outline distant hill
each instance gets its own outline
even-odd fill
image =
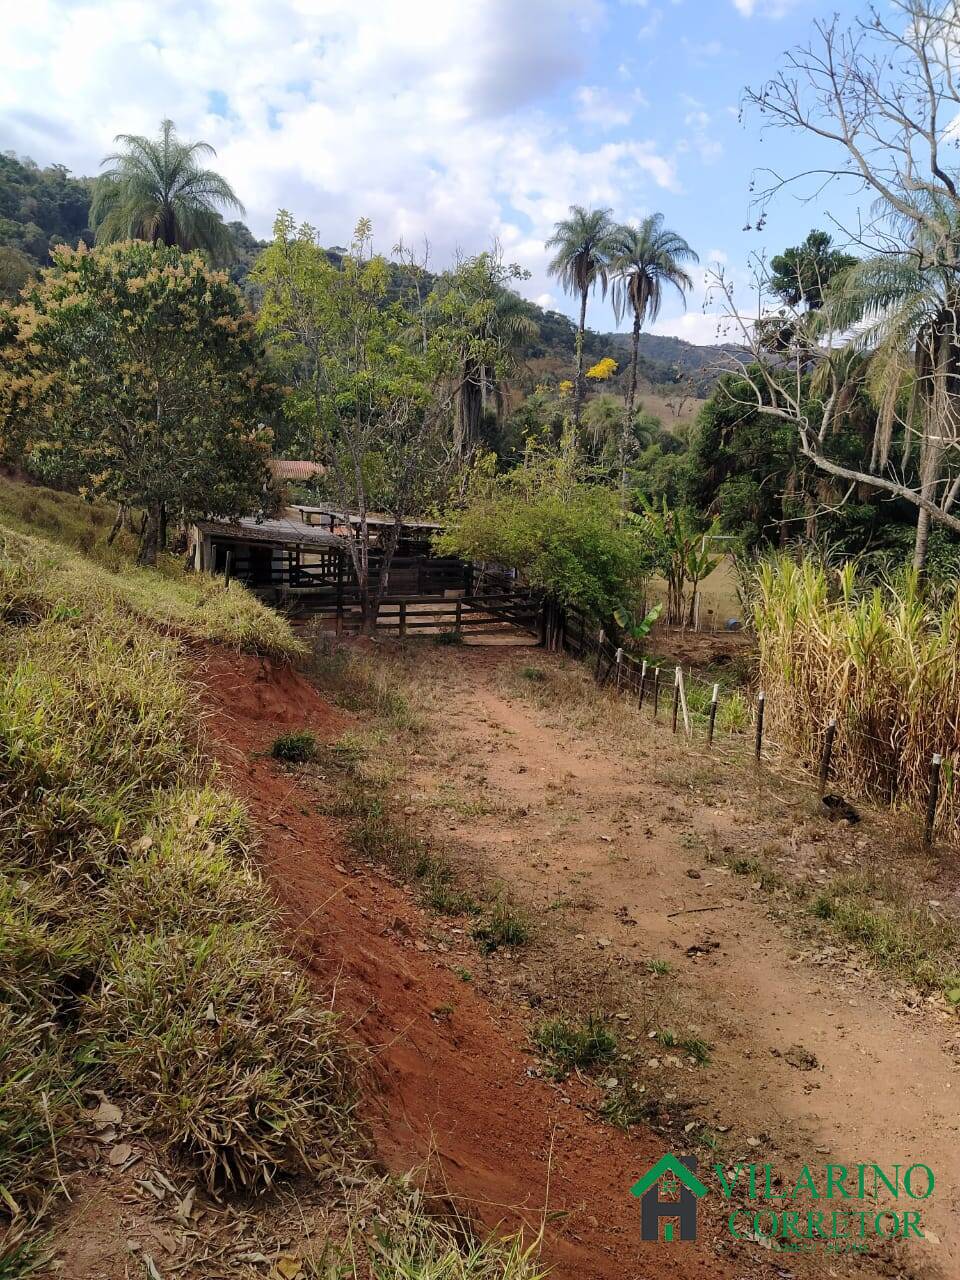
[[[0,295],[13,296],[30,273],[50,262],[50,251],[59,243],[94,242],[88,219],[93,178],[75,177],[62,165],[38,166],[32,160],[7,152],[0,154]],[[642,382],[663,392],[683,384],[695,396],[707,395],[716,378],[710,367],[724,350],[715,346],[698,346],[676,338],[642,333],[640,340],[640,374]],[[526,302],[527,313],[538,324],[539,334],[523,352],[525,361],[535,369],[558,373],[571,368],[575,354],[576,326],[567,315]],[[227,223],[235,244],[234,257],[227,269],[232,280],[244,291],[254,309],[259,303],[258,290],[249,282],[249,271],[266,242],[258,239],[242,221]],[[629,359],[630,334],[586,331],[584,356],[591,362],[611,353],[621,366],[620,385]],[[332,262],[338,262],[345,250],[335,246],[327,251]],[[396,285],[399,289],[403,268],[395,267]],[[429,290],[435,277],[427,275],[422,283]]]

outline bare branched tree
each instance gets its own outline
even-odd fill
[[[768,125],[807,134],[823,142],[827,163],[795,174],[765,169],[756,189],[757,227],[763,227],[769,202],[787,186],[802,185],[805,199],[841,183],[872,199],[856,228],[848,228],[848,239],[868,255],[832,283],[822,310],[773,304],[767,265],[759,260],[755,314],[745,318],[736,306],[729,278],[718,272],[713,281],[749,355],[738,363],[759,409],[796,424],[801,452],[824,472],[855,485],[865,485],[915,505],[918,511],[915,564],[923,568],[931,522],[960,532],[955,506],[960,488],[960,178],[956,155],[960,132],[960,8],[956,0],[890,0],[887,19],[876,9],[850,29],[836,20],[815,23],[812,42],[787,54],[784,68],[760,89],[746,91],[746,102],[760,111]],[[857,392],[866,389],[877,407],[876,429],[869,459],[857,467],[830,451]]]

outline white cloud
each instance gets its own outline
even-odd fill
[[[628,121],[643,98],[587,87],[580,109],[594,114],[601,135],[577,136],[545,110],[548,99],[573,92],[583,75],[586,43],[608,18],[603,0],[458,0],[420,0],[415,4],[370,0],[360,9],[350,0],[169,0],[161,13],[145,0],[39,0],[6,12],[0,64],[0,131],[5,145],[45,163],[59,160],[79,173],[94,173],[118,132],[154,133],[163,115],[172,116],[184,137],[204,137],[218,148],[217,165],[242,196],[252,230],[267,236],[278,206],[316,225],[325,243],[345,243],[358,215],[372,217],[378,246],[387,250],[401,237],[413,244],[430,237],[434,266],[446,265],[458,248],[476,252],[498,235],[507,253],[532,269],[525,290],[532,297],[548,288],[543,241],[572,202],[606,204],[626,212],[649,204],[657,188],[679,191],[676,163],[651,140],[610,141],[601,130]]]
[[[756,14],[767,18],[778,19],[785,16],[803,0],[733,0],[734,7],[742,16],[750,18]]]
[[[580,86],[575,95],[579,117],[584,123],[604,129],[611,129],[629,124],[634,111],[619,101],[606,89],[595,86]]]

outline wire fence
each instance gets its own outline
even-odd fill
[[[543,626],[546,647],[571,653],[592,669],[596,684],[634,702],[635,707],[710,752],[742,765],[752,759],[790,777],[791,782],[813,789],[831,817],[849,817],[852,807],[828,790],[837,773],[839,739],[837,716],[826,717],[805,746],[780,742],[771,731],[767,692],[726,688],[721,681],[711,681],[679,664],[653,663],[615,645],[578,610],[567,610]],[[865,792],[865,798],[904,813],[913,812],[920,825],[924,847],[930,848],[937,836],[960,845],[960,813],[955,792],[956,764],[947,752],[941,751],[930,754],[925,795],[905,797],[898,802],[895,786],[884,797]],[[893,741],[858,727],[857,741],[874,741],[896,760]]]

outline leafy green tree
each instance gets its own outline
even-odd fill
[[[154,564],[165,516],[234,518],[260,508],[269,481],[270,423],[279,414],[278,390],[267,380],[253,326],[236,289],[221,274],[210,272],[199,255],[134,241],[92,251],[62,247],[21,304],[0,314],[0,439],[46,473],[76,482],[84,493],[145,511],[139,556],[143,564]]]
[[[683,507],[670,509],[665,498],[657,505],[641,497],[642,514],[628,513],[631,522],[649,541],[656,566],[666,579],[668,589],[667,620],[677,625],[692,625],[695,616],[696,594],[699,583],[715,569],[722,557],[711,554],[710,542],[721,531],[716,520],[705,531],[694,513]]]
[[[0,246],[0,299],[14,299],[34,273],[34,263],[18,249],[8,246]]]
[[[598,283],[605,297],[609,279],[609,265],[614,227],[609,209],[588,210],[578,205],[572,205],[567,218],[556,222],[554,233],[546,242],[546,248],[556,250],[547,271],[559,281],[564,291],[579,297],[580,309],[576,341],[576,375],[573,416],[575,441],[579,431],[585,387],[584,374],[584,335],[588,297]]]
[[[517,369],[523,349],[537,337],[537,327],[524,300],[509,287],[509,282],[526,278],[530,274],[515,264],[505,264],[498,250],[467,259],[455,269],[439,277],[430,295],[429,315],[456,325],[460,338],[458,384],[455,402],[454,445],[457,457],[462,461],[478,442],[484,417],[491,407],[498,419],[503,408],[502,381]]]
[[[121,134],[115,139],[123,149],[106,157],[103,163],[112,166],[95,181],[90,216],[98,243],[139,239],[185,249],[202,249],[218,261],[227,260],[233,252],[234,242],[217,206],[243,212],[243,206],[227,181],[213,170],[202,166],[201,159],[217,154],[212,146],[202,141],[189,143],[181,141],[171,120],[165,118],[158,138]]]
[[[856,263],[856,258],[834,247],[831,236],[824,231],[812,230],[801,245],[791,247],[770,260],[770,284],[772,292],[790,306],[802,306],[810,310],[819,310],[823,305],[825,294],[833,279]]]
[[[447,528],[439,540],[441,550],[477,561],[495,562],[518,570],[530,585],[547,593],[561,605],[577,605],[600,621],[609,622],[619,606],[634,602],[650,565],[645,542],[636,531],[622,528],[616,494],[606,486],[590,482],[576,467],[569,449],[554,450],[530,445],[522,465],[496,478],[485,477],[460,511],[447,512]]]
[[[658,317],[666,288],[674,288],[685,304],[686,292],[694,287],[685,265],[699,262],[698,256],[681,235],[663,226],[663,215],[658,213],[646,216],[638,227],[627,225],[617,228],[613,234],[609,265],[612,282],[611,292],[614,311],[619,324],[628,309],[632,314],[631,366],[620,440],[620,481],[621,503],[626,504],[628,466],[637,383],[639,340],[643,324]]]
[[[275,224],[273,242],[261,256],[251,276],[264,293],[258,323],[292,389],[285,405],[303,451],[327,467],[326,479],[339,505],[359,516],[358,536],[348,542],[360,595],[364,629],[372,630],[389,583],[389,572],[404,519],[423,511],[443,490],[448,468],[449,421],[467,333],[453,307],[439,315],[429,314],[415,263],[406,262],[407,294],[397,297],[389,262],[371,251],[372,228],[365,218],[358,224],[351,247],[333,262],[308,224],[297,228],[288,212],[280,211]],[[378,508],[393,515],[378,573],[371,569],[372,534],[367,518]]]

